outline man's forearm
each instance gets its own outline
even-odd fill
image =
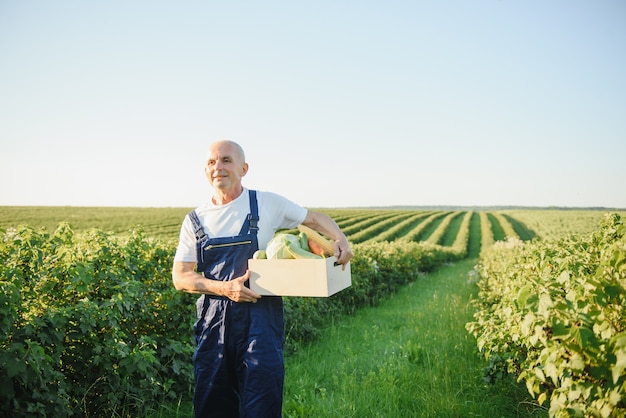
[[[195,294],[209,294],[220,295],[224,283],[216,280],[208,279],[182,263],[177,262],[173,268],[172,277],[174,286],[177,290]]]

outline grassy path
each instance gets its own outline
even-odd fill
[[[320,340],[303,348],[286,359],[285,404],[285,417],[403,417],[546,417],[547,413],[533,404],[523,387],[510,380],[490,386],[483,381],[484,362],[477,357],[475,340],[464,330],[465,323],[471,320],[472,310],[468,303],[477,290],[468,281],[468,274],[476,260],[468,260],[444,267],[433,273],[423,276],[377,307],[361,310],[355,315],[330,326],[322,332]]]

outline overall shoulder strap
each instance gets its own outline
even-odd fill
[[[250,228],[254,230],[255,234],[258,230],[258,223],[259,219],[258,210],[258,206],[257,195],[256,190],[249,190],[250,206],[250,213],[248,216],[250,223]]]
[[[197,240],[200,240],[206,237],[206,232],[205,234],[204,229],[195,210],[192,210],[188,215],[191,221],[194,228],[194,232]]]
[[[249,190],[250,210],[240,230],[239,235],[245,235],[249,233],[256,235],[258,232],[258,223],[259,219],[258,210],[258,204],[255,190]]]

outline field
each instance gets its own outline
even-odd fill
[[[34,228],[45,228],[50,232],[54,231],[61,222],[68,222],[74,231],[82,231],[93,228],[117,234],[126,234],[131,228],[141,225],[150,236],[161,239],[177,239],[180,226],[184,217],[192,209],[188,208],[134,208],[112,207],[49,207],[27,206],[22,207],[10,206],[0,207],[0,228],[14,227],[20,224],[28,225]]]
[[[621,267],[626,252],[618,246],[623,229],[618,222],[594,238],[586,238],[599,229],[608,210],[492,209],[345,209],[317,209],[332,215],[354,246],[353,286],[331,298],[287,298],[285,302],[288,363],[288,370],[285,407],[285,416],[330,416],[341,408],[343,416],[488,416],[481,413],[514,416],[545,416],[552,398],[550,416],[559,416],[561,404],[587,412],[587,403],[607,418],[623,404],[621,360],[626,362],[626,334],[621,334],[625,268]],[[0,302],[0,372],[8,376],[0,396],[3,410],[18,416],[27,409],[35,415],[95,415],[189,417],[191,344],[189,329],[193,316],[193,299],[172,289],[169,271],[179,228],[188,208],[0,207],[2,298]],[[521,336],[506,334],[517,329],[503,318],[504,327],[491,329],[498,315],[513,315],[520,302],[503,297],[513,292],[508,281],[520,275],[520,261],[503,249],[503,243],[516,248],[526,241],[526,260],[542,265],[546,253],[549,270],[560,263],[564,266],[557,282],[566,287],[566,276],[584,282],[581,308],[593,306],[599,296],[588,296],[587,272],[596,271],[598,262],[613,272],[601,289],[606,300],[594,309],[608,342],[595,344],[605,352],[598,366],[616,376],[613,384],[602,388],[608,395],[594,395],[600,381],[581,377],[576,386],[586,391],[587,401],[558,397],[563,383],[542,379],[536,362],[528,366],[513,355],[532,352],[532,347],[515,348],[506,342]],[[407,308],[412,322],[388,321],[389,330],[381,323],[372,329],[374,316],[405,316]],[[393,357],[386,360],[360,350],[373,339],[388,340],[388,348],[373,345],[371,349]],[[477,271],[490,288],[472,288]],[[332,370],[324,363],[326,350],[335,351]],[[524,375],[528,391],[506,376]],[[536,279],[522,276],[516,295],[529,291],[524,281]],[[464,323],[472,321],[470,303],[478,311],[467,332],[462,331]],[[471,349],[472,332],[478,339],[481,356]],[[468,368],[461,373],[449,374],[447,367]],[[423,414],[409,415],[406,408],[419,408]],[[573,299],[578,285],[573,283],[567,297]],[[403,294],[402,304],[386,303]],[[535,306],[533,297],[524,296],[529,307]],[[595,357],[580,348],[580,358]],[[376,408],[378,414],[366,415],[367,408]],[[557,328],[563,336],[569,324]],[[511,302],[500,307],[494,300]],[[487,375],[480,375],[483,361]],[[367,384],[368,394],[358,390]],[[539,293],[548,286],[539,283]],[[609,316],[613,323],[599,320]],[[538,306],[545,311],[545,299]]]
[[[480,228],[480,212],[487,214],[494,240],[503,240],[509,223],[513,227],[515,234],[525,241],[537,237],[544,239],[557,238],[572,233],[589,233],[597,227],[602,217],[609,210],[579,210],[517,209],[476,211],[459,210],[451,211],[414,209],[323,209],[317,209],[333,217],[353,243],[387,240],[406,239],[451,245],[458,232],[464,215],[471,213],[471,228]],[[177,239],[182,220],[192,208],[135,208],[113,207],[74,207],[2,206],[0,210],[0,228],[5,229],[23,224],[37,229],[42,227],[52,233],[61,222],[66,222],[77,232],[93,228],[120,235],[127,234],[130,229],[140,226],[148,236],[166,240]],[[610,211],[625,216],[626,211]],[[470,247],[478,246],[478,242],[470,241]],[[439,226],[439,232],[433,234]]]

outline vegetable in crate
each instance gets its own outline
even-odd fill
[[[267,255],[265,250],[264,250],[258,249],[260,250],[255,251],[253,255],[253,259],[267,259]]]
[[[316,231],[302,224],[298,226],[298,229],[301,233],[306,235],[309,248],[311,252],[325,258],[334,255],[333,242]]]
[[[272,238],[268,244],[266,250],[267,259],[317,259],[322,258],[319,256],[302,248],[299,238],[293,234],[281,233]]]

